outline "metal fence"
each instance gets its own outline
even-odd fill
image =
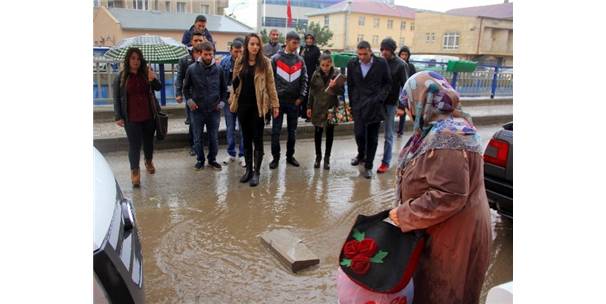
[[[410,61],[417,67],[417,71],[428,70],[432,70],[438,72],[448,79],[451,84],[455,87],[462,97],[488,97],[492,98],[496,96],[513,96],[513,71],[511,67],[504,67],[483,65],[479,65],[475,72],[463,73],[454,73],[446,71],[446,63],[419,61]],[[119,63],[114,61],[110,61],[101,57],[94,57],[93,68],[93,101],[95,106],[108,105],[112,104],[112,80],[116,77],[119,70]],[[175,104],[175,84],[177,73],[177,64],[164,64],[164,78],[165,104]],[[160,66],[156,64],[152,64],[152,68],[158,73],[161,71]],[[224,56],[228,52],[217,52],[218,57]],[[161,92],[156,92],[158,100],[161,100]]]

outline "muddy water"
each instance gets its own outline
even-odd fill
[[[339,138],[335,140],[331,171],[313,168],[314,153],[313,140],[301,140],[297,142],[297,158],[302,164],[301,168],[287,167],[283,159],[277,170],[268,170],[268,155],[262,170],[261,183],[256,189],[237,182],[243,171],[235,162],[218,172],[207,169],[197,172],[193,170],[194,159],[188,156],[186,150],[161,151],[155,154],[157,173],[152,176],[143,173],[141,189],[133,191],[130,186],[126,153],[114,153],[106,156],[124,192],[134,200],[142,239],[146,298],[149,303],[336,303],[335,278],[339,249],[357,214],[370,214],[392,207],[394,200],[394,178],[392,169],[387,175],[376,176],[369,181],[360,177],[358,168],[348,165],[356,146],[352,138]],[[303,240],[308,247],[320,257],[320,265],[293,275],[263,245],[258,237],[262,232],[277,228],[288,229]],[[492,260],[485,286],[489,287],[512,279],[512,223],[493,214],[494,243]],[[483,129],[483,137],[488,138],[497,127]],[[382,147],[380,143],[377,158],[382,157]],[[223,146],[218,159],[222,159],[225,155]],[[404,143],[397,140],[395,147]]]

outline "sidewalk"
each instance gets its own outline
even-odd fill
[[[126,150],[128,146],[124,129],[116,126],[114,122],[105,120],[106,121],[94,121],[93,128],[94,146],[103,153]],[[514,120],[513,119],[513,108],[512,99],[507,100],[495,100],[497,104],[491,105],[464,106],[464,110],[472,116],[474,122],[477,126],[504,123]],[[169,111],[168,134],[166,139],[162,141],[158,141],[156,145],[157,149],[173,148],[186,146],[188,142],[188,126],[184,124],[184,110],[182,105],[179,105],[175,112],[181,111],[182,115],[177,114],[173,115]],[[311,123],[307,123],[300,119],[298,124],[297,133],[297,138],[312,138],[314,133],[314,128]],[[341,124],[335,128],[335,136],[346,135],[353,136],[353,123]],[[226,142],[225,128],[226,129],[225,121],[222,117],[219,129],[219,144],[223,146]],[[265,141],[270,140],[271,132],[271,124],[265,127]],[[286,127],[284,126],[280,137],[286,139]],[[406,125],[406,129],[410,130],[412,124],[408,119]]]

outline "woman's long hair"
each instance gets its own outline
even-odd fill
[[[259,42],[259,51],[256,56],[255,60],[256,64],[255,63],[257,73],[264,73],[268,67],[266,66],[266,62],[262,50],[262,41],[260,37],[255,33],[251,33],[245,37],[244,47],[241,64],[243,65],[242,70],[244,73],[249,67],[248,63],[250,55],[248,50],[248,46],[251,38],[256,38]]]
[[[146,79],[147,75],[147,63],[143,56],[142,52],[139,48],[131,47],[127,51],[123,64],[123,69],[121,73],[121,85],[124,86],[128,77],[130,73],[130,58],[133,53],[138,54],[141,62],[136,74]]]

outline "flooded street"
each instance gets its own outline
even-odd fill
[[[269,170],[270,153],[269,142],[265,142],[265,156],[261,174],[261,183],[255,189],[238,182],[243,170],[236,162],[226,166],[219,172],[206,168],[200,171],[194,171],[195,158],[189,156],[186,149],[156,151],[154,158],[157,171],[155,176],[142,172],[141,189],[131,189],[127,151],[105,154],[125,195],[132,198],[135,204],[143,251],[145,292],[148,303],[336,303],[335,278],[340,247],[358,214],[371,214],[394,207],[395,183],[394,169],[383,175],[374,174],[372,181],[359,177],[359,169],[348,164],[356,151],[353,137],[336,137],[334,143],[330,171],[313,168],[314,154],[313,139],[298,140],[295,155],[301,164],[299,168],[287,166],[284,156],[276,170]],[[300,238],[320,259],[319,265],[296,274],[292,273],[278,261],[260,241],[259,234],[277,228],[287,229]],[[488,288],[513,279],[512,250],[513,223],[491,211],[494,240],[490,267],[487,275],[482,300]],[[479,127],[485,145],[500,125]],[[395,139],[394,159],[410,133]],[[375,161],[375,171],[383,154],[383,138],[381,135]],[[225,147],[221,145],[218,160],[222,161],[226,157]]]

